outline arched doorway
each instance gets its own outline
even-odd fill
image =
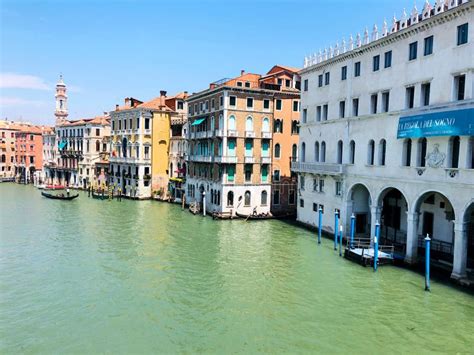
[[[466,210],[464,214],[464,222],[466,230],[467,238],[467,261],[466,266],[468,270],[468,276],[472,279],[474,279],[474,202],[473,200]]]
[[[407,220],[408,204],[406,199],[401,191],[395,188],[388,188],[383,190],[379,196],[377,206],[381,207],[380,234],[380,245],[393,245],[395,257],[402,259],[404,259],[406,255],[407,235]]]
[[[350,221],[351,215],[354,214],[355,218],[355,232],[356,236],[365,238],[370,237],[371,229],[371,208],[372,200],[369,191],[365,185],[361,184],[356,184],[350,188],[348,195],[348,204],[346,221]]]
[[[440,193],[435,191],[429,191],[422,194],[416,201],[414,210],[418,217],[418,223],[416,231],[418,238],[418,256],[423,257],[425,254],[424,245],[424,239],[428,234],[431,239],[431,260],[439,267],[451,270],[453,261],[454,245],[454,227],[455,215],[453,207],[451,203],[447,197]]]

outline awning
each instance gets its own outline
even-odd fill
[[[191,125],[191,126],[195,126],[200,124],[206,120],[206,118],[202,118],[195,120]]]
[[[410,116],[400,117],[398,127],[397,138],[413,138],[439,136],[464,136],[462,135],[470,136],[474,135],[474,126],[473,122],[474,112],[474,108],[466,108],[468,109],[450,110],[433,112]]]
[[[171,181],[178,182],[182,182],[185,180],[181,178],[175,178],[173,177],[169,179]]]
[[[61,150],[67,145],[67,141],[61,141],[60,143],[59,141],[58,148],[60,150]]]

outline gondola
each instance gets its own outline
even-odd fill
[[[43,191],[41,192],[42,196],[43,196],[50,199],[65,200],[72,200],[78,197],[79,195],[79,194],[67,196],[68,195],[62,194],[59,195],[51,194]]]
[[[107,193],[102,194],[102,192],[94,192],[94,191],[90,194],[92,194],[92,198],[95,199],[104,200],[108,198],[108,197]]]
[[[274,217],[271,213],[265,214],[253,214],[247,215],[236,212],[236,215],[241,218],[243,218],[247,220],[260,220],[273,219]]]

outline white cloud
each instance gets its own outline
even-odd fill
[[[30,75],[11,73],[0,73],[0,88],[19,89],[49,90],[51,89],[45,82],[42,78],[36,76]]]
[[[44,106],[46,103],[42,101],[36,100],[31,100],[25,99],[18,97],[0,97],[0,104],[5,107],[8,106],[28,106],[26,105],[32,106],[36,106],[36,107],[40,106]]]

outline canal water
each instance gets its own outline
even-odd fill
[[[422,275],[385,265],[377,273],[340,258],[334,251],[330,239],[318,246],[313,233],[278,221],[245,222],[241,221],[216,221],[181,210],[179,206],[149,201],[100,201],[87,198],[85,192],[73,202],[47,200],[34,187],[0,183],[0,353],[37,352],[52,353],[148,353],[152,352],[221,353],[291,352],[350,353],[474,352],[474,297],[444,284],[432,282],[432,293],[424,292]]]

